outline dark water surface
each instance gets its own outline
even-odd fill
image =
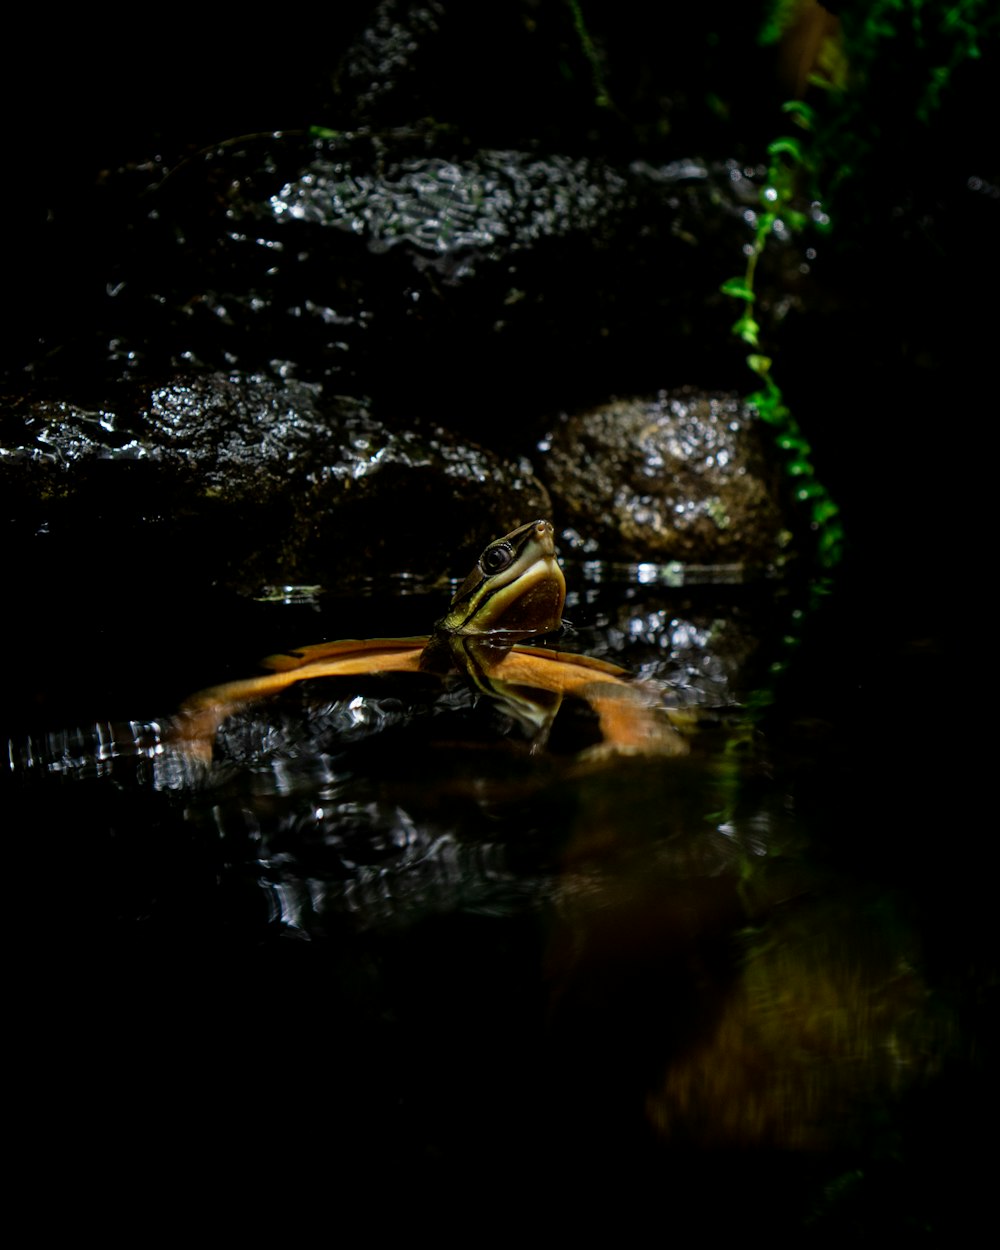
[[[532,752],[521,727],[459,683],[402,675],[306,682],[224,722],[211,759],[178,743],[171,718],[182,698],[206,683],[250,675],[261,653],[329,637],[420,632],[438,613],[446,593],[401,583],[351,595],[174,608],[177,633],[154,638],[143,614],[80,647],[90,666],[43,637],[40,664],[14,681],[11,714],[8,833],[28,949],[25,1076],[33,1093],[32,1150],[76,1155],[84,1207],[112,1176],[116,1189],[157,1202],[172,1182],[231,1193],[244,1214],[259,1183],[331,1206],[402,1201],[394,1216],[416,1223],[556,1213],[567,1228],[608,1213],[625,1229],[650,1213],[715,1229],[927,1231],[962,1226],[979,1207],[986,1173],[967,1123],[994,1091],[982,1054],[991,1041],[986,984],[996,984],[986,891],[953,783],[967,769],[961,730],[928,702],[948,663],[943,642],[886,618],[857,586],[674,586],[570,568],[567,647],[616,659],[653,683],[681,726],[685,754],[602,758],[578,754],[595,733],[583,709],[562,708],[547,751]]]

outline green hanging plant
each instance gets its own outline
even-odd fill
[[[594,93],[594,102],[597,108],[615,110],[614,103],[606,85],[601,59],[588,29],[578,0],[566,0],[580,45],[590,67]]]
[[[773,233],[797,234],[809,227],[825,232],[830,222],[815,193],[808,213],[799,206],[803,187],[823,186],[824,200],[855,180],[880,146],[878,141],[887,108],[925,124],[940,105],[943,93],[961,64],[981,57],[981,45],[1000,31],[1000,11],[993,0],[853,0],[838,7],[839,22],[821,43],[806,84],[818,90],[822,119],[805,100],[789,100],[782,109],[802,133],[778,137],[767,147],[769,162],[745,273],[722,283],[721,291],[744,304],[732,332],[751,350],[745,360],[761,384],[749,397],[763,419],[773,426],[798,498],[809,506],[821,564],[829,569],[840,560],[844,535],[838,507],[815,473],[809,448],[774,376],[771,359],[761,353],[761,326],[755,311],[754,279],[758,260]],[[759,36],[761,44],[776,43],[801,19],[807,8],[800,0],[772,0]],[[896,85],[889,96],[880,90],[887,78]]]
[[[774,377],[771,358],[760,352],[761,327],[755,315],[756,292],[754,287],[757,264],[769,238],[776,232],[799,234],[811,223],[816,229],[827,230],[830,221],[817,200],[808,214],[797,207],[797,179],[802,170],[808,171],[808,161],[801,140],[794,136],[781,136],[768,146],[769,165],[765,182],[760,192],[753,237],[744,273],[721,283],[721,292],[743,303],[743,310],[731,329],[735,336],[753,350],[746,357],[746,363],[759,380],[759,388],[746,397],[762,419],[774,428],[776,443],[785,455],[785,472],[796,481],[794,496],[809,508],[812,526],[817,535],[817,552],[820,565],[828,570],[841,560],[844,536],[839,508],[817,476],[811,458],[811,450]],[[812,123],[812,110],[801,101],[792,101],[782,107],[805,127]]]

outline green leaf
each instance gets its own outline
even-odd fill
[[[759,325],[750,315],[742,316],[733,326],[731,331],[749,345],[755,348],[759,346]]]
[[[802,459],[798,459],[790,462],[786,467],[786,470],[790,476],[808,476],[814,474],[814,469],[812,465],[809,461]]]
[[[790,100],[781,105],[781,111],[792,116],[801,125],[806,129],[812,129],[815,122],[815,110],[808,104],[800,100]]]
[[[801,435],[797,434],[786,433],[778,436],[776,440],[777,444],[782,450],[789,451],[798,451],[802,456],[807,456],[811,453],[811,448],[807,441]]]
[[[835,86],[830,80],[821,74],[810,72],[807,76],[807,84],[812,87],[828,92],[833,92],[841,89]]]
[[[821,552],[831,552],[836,551],[839,558],[839,549],[844,537],[843,531],[840,526],[831,526],[820,533],[818,542],[818,546]]]
[[[755,298],[753,291],[743,276],[724,281],[719,288],[722,293],[752,303]]]
[[[818,500],[814,505],[812,511],[813,518],[816,523],[822,526],[834,517],[839,515],[839,508],[829,497]]]
[[[820,545],[828,547],[841,543],[844,538],[844,532],[843,527],[838,524],[834,524],[823,528],[820,537]]]
[[[787,208],[784,213],[783,218],[786,225],[791,232],[796,233],[801,232],[809,220],[806,214],[796,209]]]
[[[804,162],[804,157],[800,143],[794,136],[782,136],[768,145],[767,151],[769,155],[774,156],[783,154],[800,164]]]
[[[749,354],[746,359],[747,364],[751,370],[759,375],[766,378],[769,373],[772,363],[772,358],[759,354]]]

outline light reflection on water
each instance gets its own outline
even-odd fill
[[[420,1046],[406,1020],[422,1017],[401,985],[416,963],[441,999],[441,1028],[461,1028],[463,1001],[485,994],[521,1042],[520,1079],[538,1079],[533,1063],[555,1063],[556,1104],[531,1114],[559,1116],[560,1134],[594,1144],[592,1125],[623,1118],[638,1134],[650,1127],[671,1150],[759,1149],[815,1153],[870,1149],[901,1099],[936,1075],[954,1042],[954,1025],[922,978],[918,945],[893,906],[869,889],[818,864],[766,732],[746,710],[747,695],[783,644],[798,601],[774,621],[744,600],[691,599],[640,579],[620,588],[576,587],[572,648],[625,663],[659,686],[664,707],[688,712],[686,757],[583,758],[565,741],[541,753],[495,708],[461,684],[381,679],[317,681],[235,711],[221,724],[210,755],[191,750],[171,719],[126,721],[10,739],[10,771],[39,808],[78,782],[81,805],[98,829],[104,803],[129,797],[130,824],[108,817],[106,854],[142,868],[116,903],[127,946],[129,925],[166,911],[184,879],[211,880],[195,930],[211,915],[246,951],[268,950],[292,937],[322,953],[325,981],[312,987],[337,1012],[349,1011],[356,971],[349,951],[379,952],[368,1010],[395,1021],[401,1047]],[[466,1135],[488,1130],[459,1109],[482,1093],[456,1087],[450,1094]],[[411,1126],[448,1159],[455,1149],[429,1125]],[[413,1074],[400,1087],[426,1110]],[[502,1061],[487,1038],[482,1061]],[[149,851],[150,828],[162,831]]]
[[[166,749],[160,723],[130,721],[121,723],[97,722],[91,726],[45,732],[8,741],[8,761],[11,772],[17,775],[30,775],[34,773],[62,774],[80,778],[110,776],[114,760],[156,757]]]

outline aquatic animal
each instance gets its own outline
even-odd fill
[[[456,671],[482,696],[496,701],[529,732],[534,750],[543,747],[563,699],[583,699],[596,716],[600,740],[587,754],[632,753],[680,754],[687,749],[683,738],[671,725],[654,692],[633,681],[625,669],[600,659],[527,642],[561,629],[566,582],[555,552],[553,525],[538,518],[489,543],[429,636],[324,642],[272,656],[263,662],[269,673],[204,690],[184,702],[179,723],[179,734],[189,742],[210,742],[220,724],[237,709],[307,679],[421,671],[445,676]]]

